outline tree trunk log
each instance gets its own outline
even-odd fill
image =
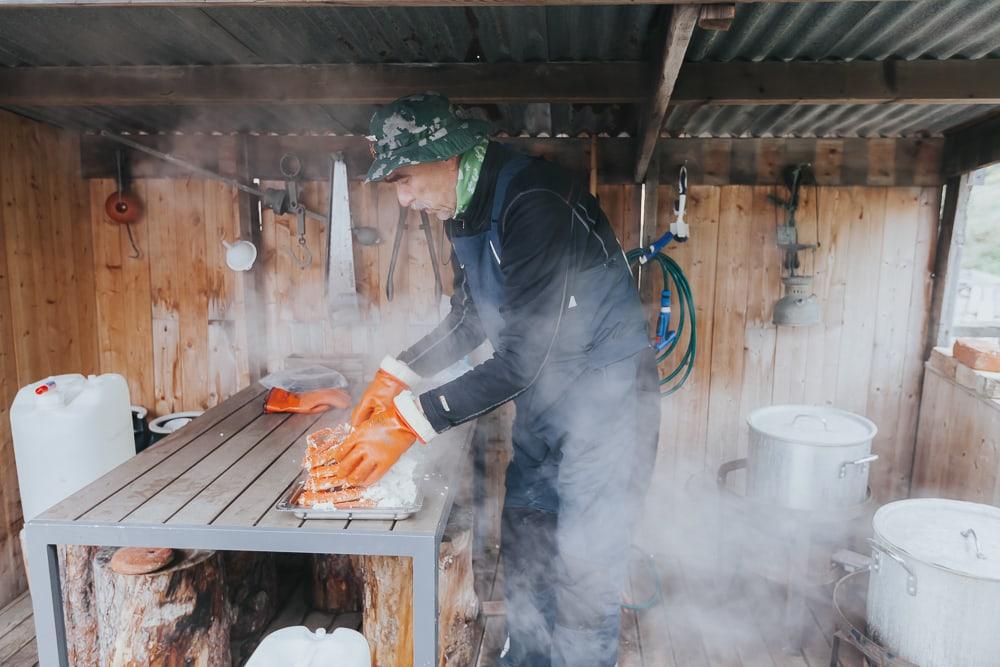
[[[413,667],[412,606],[412,558],[381,556],[361,556],[364,585],[363,632],[372,649],[372,664],[381,667]]]
[[[59,565],[65,623],[67,652],[69,663],[75,667],[100,667],[99,654],[97,649],[98,629],[97,611],[94,599],[92,560],[100,547],[67,545],[59,545],[57,549]]]
[[[110,561],[116,549],[110,548],[99,551],[93,561],[94,588],[98,615],[100,663],[103,667],[132,667],[138,665],[158,667],[216,667],[230,665],[230,641],[231,613],[227,604],[221,558],[213,551],[178,551],[175,561],[164,569],[145,575],[121,575],[110,569]]]
[[[361,592],[360,557],[344,555],[323,555],[318,554],[310,556],[310,581],[308,588],[311,606],[315,609],[330,612],[353,612],[361,610]]]
[[[277,612],[277,573],[273,554],[261,552],[222,552],[228,597],[233,616],[231,635],[232,639],[242,639],[254,636],[264,631]]]
[[[463,667],[472,663],[475,652],[474,648],[479,610],[479,601],[474,588],[474,573],[472,557],[473,540],[473,519],[471,510],[457,508],[452,511],[441,545],[438,564],[439,572],[438,586],[439,608],[439,667]]]
[[[474,589],[474,573],[472,563],[473,532],[471,512],[457,508],[452,514],[442,542],[439,558],[439,666],[444,667],[464,667],[473,661],[476,625],[479,609],[479,601]],[[410,667],[413,661],[412,610],[412,559],[398,557],[362,556],[361,561],[364,585],[363,631],[372,649],[373,665],[380,667]]]

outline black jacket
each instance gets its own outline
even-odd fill
[[[492,357],[455,380],[421,395],[420,400],[424,413],[437,432],[470,420],[520,395],[538,379],[554,351],[566,346],[580,325],[564,318],[574,276],[610,261],[625,263],[623,252],[605,216],[579,176],[541,159],[534,159],[511,180],[506,193],[500,230],[500,251],[504,290],[500,312],[504,324]],[[453,251],[454,287],[449,316],[435,329],[397,357],[422,376],[431,376],[477,348],[487,338],[475,304],[466,286],[466,278]],[[495,189],[500,168],[515,155],[503,145],[490,142],[473,198],[464,213],[445,223],[449,238],[489,231]],[[632,321],[632,328],[640,327],[645,337],[645,323],[639,306],[638,322]],[[442,406],[441,395],[446,397],[447,410]]]

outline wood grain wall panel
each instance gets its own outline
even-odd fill
[[[19,387],[58,373],[96,373],[99,368],[93,248],[87,223],[89,198],[88,185],[79,179],[79,142],[76,136],[0,111],[0,249],[0,513],[0,607],[27,589],[18,536],[23,522],[7,411]]]
[[[911,492],[914,497],[944,497],[996,505],[1000,502],[1000,402],[976,393],[928,367],[925,371],[923,382],[923,397],[917,434]]]
[[[748,442],[747,416],[756,408],[777,403],[801,403],[837,406],[870,416],[883,428],[874,446],[886,465],[873,467],[873,485],[881,499],[904,497],[913,450],[920,390],[920,341],[926,326],[930,260],[939,194],[934,188],[803,187],[797,219],[801,241],[821,244],[815,254],[803,253],[800,272],[814,274],[814,288],[824,313],[820,326],[801,328],[775,327],[771,321],[774,304],[783,293],[775,229],[785,216],[768,198],[787,194],[771,186],[704,187],[692,189],[688,209],[693,238],[685,245],[672,245],[667,251],[688,274],[699,310],[699,359],[688,385],[662,402],[661,447],[656,472],[660,485],[683,483],[691,473],[745,455]],[[670,222],[675,191],[666,185],[660,191],[659,232]],[[605,185],[601,193],[605,201],[617,201]],[[654,309],[652,294],[645,294],[649,309]],[[705,215],[714,209],[717,223]]]

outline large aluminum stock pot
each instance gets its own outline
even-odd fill
[[[867,497],[869,464],[879,457],[871,454],[871,445],[877,431],[876,426],[866,418],[841,410],[825,407],[797,405],[783,405],[758,409],[749,415],[750,438],[747,460],[746,495],[764,503],[805,511],[833,511],[855,507],[865,502]]]
[[[1000,663],[1000,508],[973,503],[940,499],[910,499],[887,504],[876,512],[873,519],[873,555],[867,598],[867,617],[870,633],[876,641],[901,657],[922,667],[997,667]]]

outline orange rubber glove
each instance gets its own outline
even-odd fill
[[[264,408],[266,413],[319,413],[336,408],[343,409],[350,406],[350,397],[343,389],[324,389],[298,393],[292,393],[278,387],[272,387],[268,393],[265,402]]]
[[[351,419],[351,426],[357,427],[378,413],[389,409],[394,398],[417,381],[419,377],[403,363],[387,355],[383,360],[373,379],[352,412]]]
[[[355,429],[336,449],[335,458],[338,462],[339,472],[351,486],[368,486],[378,481],[418,439],[425,444],[436,434],[420,410],[412,393],[406,390],[391,402],[387,410],[378,413]]]

